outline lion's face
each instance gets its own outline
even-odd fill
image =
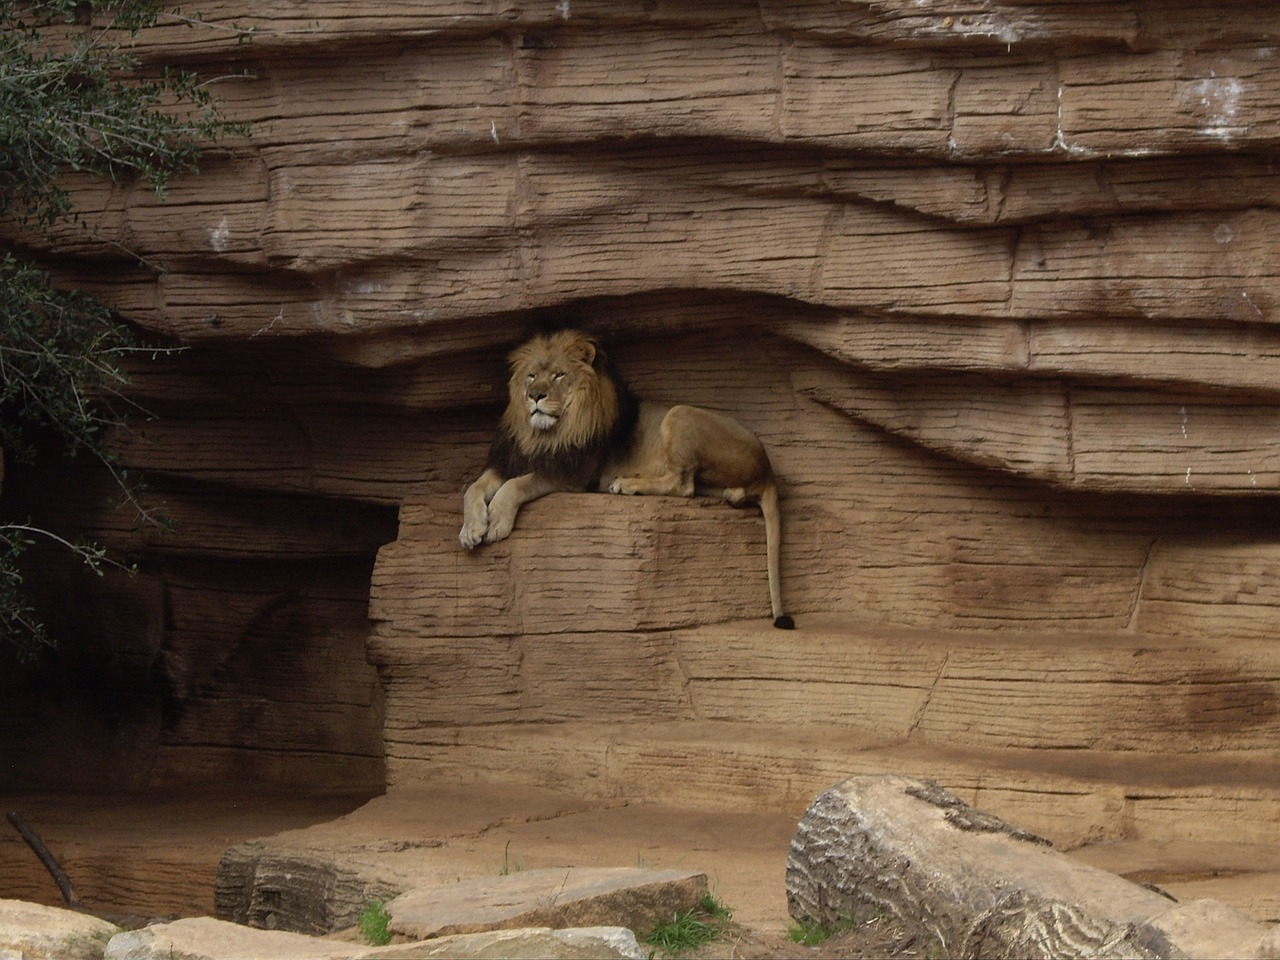
[[[609,429],[617,415],[617,398],[613,383],[596,369],[597,346],[588,336],[576,331],[568,330],[535,337],[515,350],[510,356],[509,404],[504,418],[514,437],[526,451],[557,449],[585,445]]]
[[[531,428],[540,431],[550,431],[557,427],[560,420],[572,407],[584,378],[594,376],[589,366],[584,370],[582,364],[570,360],[558,350],[554,355],[546,356],[530,364],[524,364],[512,379],[512,389],[523,393],[523,400]]]

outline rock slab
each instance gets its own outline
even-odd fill
[[[817,923],[830,928],[888,911],[916,932],[926,953],[956,957],[1090,957],[1273,956],[1276,943],[1266,928],[1211,900],[1177,906],[1162,894],[1073,860],[1051,849],[1045,841],[968,805],[934,783],[891,776],[861,776],[848,779],[817,797],[801,821],[791,846],[787,870],[788,911],[797,921]]]
[[[566,958],[570,960],[612,960],[643,960],[646,956],[630,930],[618,927],[558,930],[543,928],[498,931],[438,938],[425,943],[399,943],[380,948],[317,938],[288,932],[258,930],[211,918],[192,918],[119,934],[108,944],[104,960],[240,960],[249,956],[259,960],[391,960],[429,960],[446,957],[455,960],[501,960],[505,958]]]
[[[613,924],[644,932],[696,906],[708,892],[706,874],[672,870],[649,870],[637,868],[549,868],[410,891],[387,904],[391,932],[411,940],[491,930],[541,926],[559,928]]]
[[[104,947],[118,928],[105,920],[80,912],[15,900],[0,900],[0,958],[16,957],[20,960],[95,960],[103,956]]]

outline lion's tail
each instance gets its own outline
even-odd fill
[[[781,520],[776,484],[771,479],[764,487],[760,495],[760,505],[765,524],[768,581],[775,627],[782,629],[794,629],[794,619],[783,612],[780,577]]]

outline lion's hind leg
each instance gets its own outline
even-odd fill
[[[716,416],[698,408],[678,404],[666,411],[659,426],[660,442],[652,447],[646,457],[631,467],[636,473],[617,477],[608,488],[610,493],[689,497],[694,496],[696,480],[703,466],[702,454],[710,419]]]
[[[629,495],[646,495],[692,497],[695,491],[692,471],[670,471],[653,476],[632,476],[615,478],[608,488],[610,493]]]
[[[732,487],[728,488],[714,487],[706,487],[699,485],[696,491],[696,495],[720,499],[735,507],[748,507],[754,505],[758,498],[752,495],[743,487]]]

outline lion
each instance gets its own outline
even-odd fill
[[[775,628],[792,629],[795,621],[783,612],[779,570],[781,527],[777,488],[770,461],[761,441],[741,423],[718,413],[688,405],[668,406],[636,399],[611,366],[599,343],[586,333],[569,329],[533,337],[510,353],[509,401],[483,473],[465,490],[460,544],[468,550],[509,537],[521,505],[553,492],[590,490],[629,495],[717,496],[734,505],[758,503],[765,521],[768,582]]]

